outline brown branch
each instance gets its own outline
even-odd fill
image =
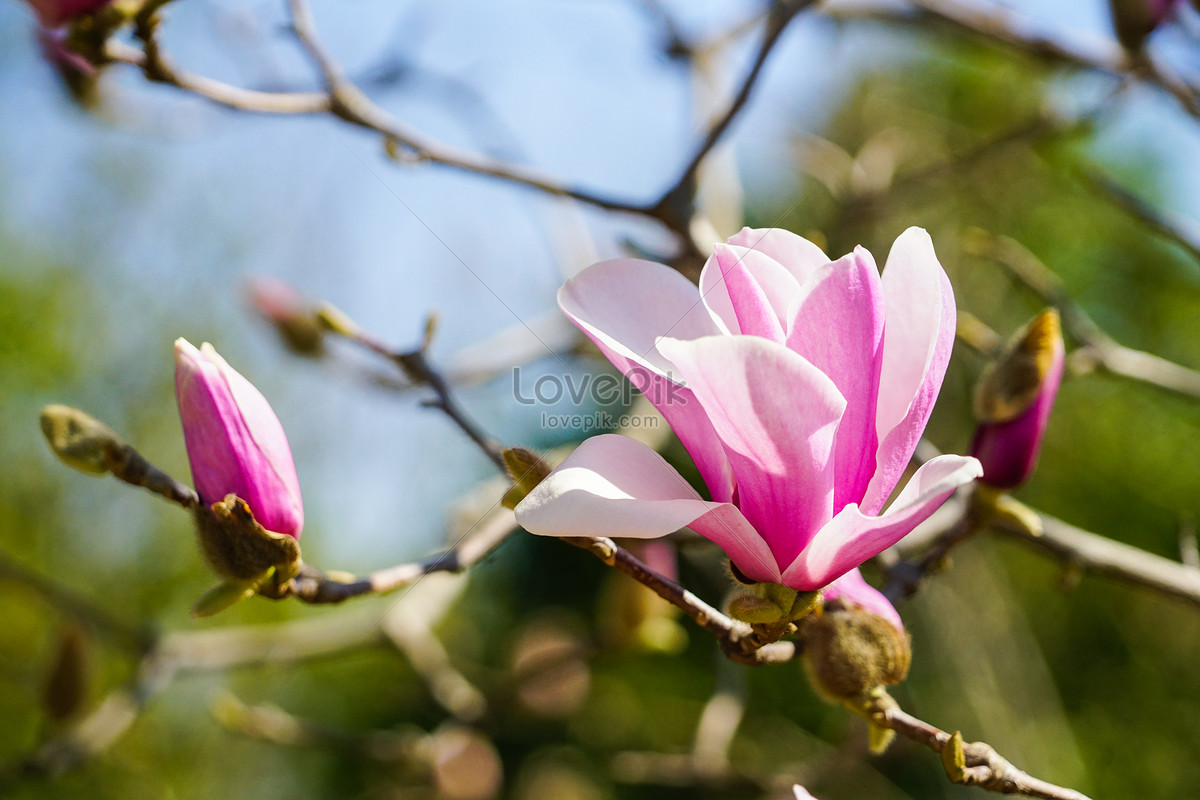
[[[1075,169],[1075,174],[1095,192],[1123,212],[1165,239],[1181,248],[1193,258],[1200,262],[1200,227],[1195,222],[1156,209],[1099,171],[1088,167],[1080,166]]]
[[[1175,98],[1187,113],[1200,119],[1200,94],[1165,66],[1147,57],[1130,55],[1113,40],[1094,40],[1088,43],[1066,43],[1037,33],[1027,28],[1020,19],[998,4],[966,3],[955,0],[912,0],[913,4],[927,17],[947,23],[960,30],[1049,61],[1074,67],[1095,70],[1124,77],[1133,77],[1163,90]],[[872,15],[895,21],[906,21],[893,11],[881,9]]]
[[[144,52],[121,41],[110,39],[105,42],[103,54],[107,61],[131,65],[141,70],[150,81],[171,85],[221,106],[241,111],[279,115],[324,113],[330,110],[329,97],[323,92],[264,92],[237,87],[175,67],[162,52],[156,40],[152,38],[153,45],[148,44]]]
[[[963,503],[963,513],[949,526],[936,535],[931,543],[919,558],[900,560],[886,568],[887,582],[882,591],[887,598],[893,602],[913,596],[927,578],[944,567],[949,552],[980,529],[984,520],[977,505],[970,498]]]
[[[303,0],[288,0],[295,33],[324,78],[331,112],[349,123],[381,133],[390,141],[405,149],[413,161],[434,163],[505,180],[555,196],[567,197],[607,210],[654,216],[650,208],[644,205],[602,196],[569,186],[536,170],[496,159],[439,142],[393,118],[374,103],[352,83],[320,42],[311,10]]]
[[[989,745],[982,742],[964,743],[959,733],[949,734],[903,711],[892,702],[880,702],[871,710],[869,716],[873,723],[889,729],[940,754],[948,776],[953,782],[976,786],[1004,794],[1017,794],[1047,800],[1088,800],[1087,796],[1077,791],[1056,785],[1031,776],[1014,766]]]
[[[436,573],[461,573],[499,547],[516,528],[515,518],[511,510],[497,505],[467,532],[451,549],[423,561],[406,563],[373,572],[364,577],[342,576],[336,573],[326,574],[307,565],[302,566],[300,573],[293,579],[291,594],[301,601],[312,604],[336,604],[352,598],[391,592],[413,584],[425,576]]]
[[[1200,399],[1200,372],[1164,359],[1156,355],[1121,345],[1106,334],[1069,295],[1057,275],[1030,251],[1013,239],[973,228],[967,239],[966,248],[974,254],[993,259],[1044,300],[1056,306],[1061,313],[1066,331],[1082,345],[1070,353],[1067,363],[1073,374],[1082,374],[1098,369],[1104,372],[1145,383],[1193,399]]]
[[[425,334],[420,345],[412,350],[404,351],[390,347],[362,329],[339,311],[327,305],[318,312],[318,318],[327,329],[387,359],[400,369],[406,378],[414,385],[426,386],[433,390],[435,397],[424,404],[441,410],[475,443],[501,472],[506,471],[499,442],[487,434],[461,410],[446,379],[429,362],[427,354],[435,328],[436,318],[431,316],[426,323]]]
[[[767,18],[762,42],[750,70],[724,112],[718,116],[710,126],[704,138],[674,184],[653,207],[653,214],[674,230],[685,236],[694,213],[696,186],[696,174],[706,157],[724,135],[747,102],[768,58],[788,24],[798,13],[813,4],[816,0],[777,0],[772,6]]]
[[[1049,553],[1069,567],[1109,577],[1136,586],[1151,589],[1161,594],[1200,606],[1200,569],[1181,562],[1171,560],[1076,527],[1048,515],[1033,511],[1041,518],[1042,528],[1041,534],[1033,534],[1027,528],[1012,520],[998,519],[992,521],[992,528],[1008,537]]]
[[[0,550],[0,580],[7,580],[33,590],[52,606],[95,631],[108,637],[137,653],[148,651],[158,638],[156,634],[150,627],[131,625],[119,619],[95,604],[89,599],[24,566]]]
[[[723,651],[731,660],[750,665],[786,662],[796,656],[796,648],[792,642],[764,642],[746,624],[728,617],[677,583],[656,572],[610,539],[602,537],[563,537],[563,541],[590,552],[606,564],[630,576],[681,610],[717,639]]]

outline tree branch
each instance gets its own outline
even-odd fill
[[[907,713],[892,703],[880,703],[869,712],[870,719],[876,724],[889,729],[940,754],[948,776],[953,782],[976,786],[1004,794],[1017,794],[1047,800],[1089,800],[1085,794],[1031,776],[1014,766],[987,744],[982,742],[963,743],[960,733],[949,734]]]

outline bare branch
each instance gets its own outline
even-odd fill
[[[1070,296],[1055,273],[1025,247],[1013,239],[972,228],[966,245],[975,254],[992,258],[1038,295],[1059,309],[1066,329],[1082,346],[1069,353],[1068,366],[1075,375],[1097,370],[1142,382],[1189,398],[1200,399],[1200,372],[1177,364],[1150,353],[1123,346],[1109,337]]]
[[[960,734],[949,734],[907,713],[892,703],[878,703],[869,715],[873,723],[889,729],[940,754],[948,775],[953,782],[973,785],[1003,794],[1016,794],[1048,800],[1088,800],[1087,796],[1077,791],[1037,779],[1018,769],[1000,755],[988,744],[980,742],[964,743]]]
[[[1200,568],[1168,559],[1073,526],[1051,516],[1040,514],[1043,529],[1040,535],[1031,534],[1029,530],[1011,521],[1000,519],[992,521],[992,527],[1004,535],[1052,554],[1067,566],[1110,577],[1132,585],[1151,589],[1200,607]]]
[[[148,43],[145,52],[114,39],[108,39],[104,46],[104,55],[109,61],[131,65],[141,69],[149,80],[170,85],[206,99],[218,105],[242,111],[279,115],[324,113],[330,110],[329,97],[323,92],[267,92],[244,89],[180,69],[171,64],[153,38],[153,46]]]
[[[1095,39],[1084,42],[1067,43],[1040,34],[1032,30],[1007,9],[995,3],[965,2],[958,0],[912,0],[912,4],[921,10],[925,16],[947,23],[958,29],[985,39],[1055,63],[1135,78],[1164,90],[1175,98],[1186,112],[1195,117],[1200,117],[1200,94],[1166,66],[1148,57],[1128,54],[1115,40]],[[900,22],[912,22],[912,18],[888,8],[881,7],[871,12],[872,16]],[[846,17],[846,12],[832,12]]]
[[[31,589],[57,609],[101,634],[105,635],[136,652],[145,652],[153,646],[157,638],[155,632],[147,627],[131,625],[117,618],[85,597],[24,566],[0,550],[0,579],[16,583]]]
[[[694,205],[696,190],[696,174],[706,157],[723,136],[747,102],[769,56],[789,22],[801,11],[813,4],[814,0],[776,0],[767,17],[762,43],[750,70],[725,111],[714,120],[701,143],[675,183],[655,205],[653,213],[669,227],[685,235],[694,213]]]

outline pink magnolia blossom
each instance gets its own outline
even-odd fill
[[[188,456],[197,493],[203,503],[212,504],[233,493],[247,503],[256,520],[266,530],[299,538],[303,523],[303,510],[299,485],[292,456],[282,425],[261,393],[205,342],[199,350],[182,338],[175,342],[176,392]]]
[[[624,258],[593,265],[559,290],[559,307],[656,405],[694,459],[714,501],[705,501],[654,451],[632,439],[608,434],[586,440],[516,508],[519,522],[535,535],[659,537],[686,526],[717,543],[746,577],[805,590],[821,588],[903,537],[981,470],[976,459],[947,454],[922,465],[886,512],[880,513],[912,455],[936,399],[952,349],[956,311],[951,287],[924,230],[911,227],[895,241],[882,279],[869,252],[861,248],[834,262],[809,241],[783,230],[745,230],[715,248],[696,287],[669,266]]]
[[[805,788],[797,784],[793,788],[795,800],[817,800],[814,796],[809,793]]]

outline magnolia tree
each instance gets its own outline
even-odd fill
[[[81,104],[103,109],[106,80],[131,73],[240,114],[323,115],[380,137],[392,161],[456,170],[655,229],[645,247],[630,233],[623,257],[581,265],[557,293],[558,310],[579,332],[548,350],[584,352],[598,372],[605,359],[634,390],[620,419],[539,442],[508,441],[481,426],[458,398],[462,376],[442,368],[431,354],[433,319],[416,348],[393,348],[338,309],[274,278],[249,283],[249,301],[295,355],[329,362],[363,351],[392,373],[371,380],[402,393],[416,391],[504,475],[473,493],[480,509],[434,556],[357,576],[337,570],[333,538],[306,560],[300,474],[282,424],[248,368],[230,366],[213,345],[175,340],[175,397],[192,480],[166,473],[90,410],[55,403],[41,410],[41,432],[66,465],[151,490],[189,515],[212,586],[191,605],[196,619],[275,601],[283,606],[349,604],[266,625],[171,622],[166,633],[128,622],[112,591],[104,600],[5,558],[3,576],[38,593],[66,625],[41,680],[40,728],[3,779],[33,797],[120,754],[125,740],[187,674],[353,657],[365,645],[391,644],[410,664],[401,680],[429,702],[334,721],[291,708],[282,693],[255,704],[221,693],[212,708],[216,723],[269,749],[314,748],[352,758],[356,778],[327,777],[312,796],[427,797],[796,797],[858,797],[959,796],[957,788],[1057,799],[1128,795],[1101,762],[1171,762],[1146,796],[1180,796],[1196,768],[1179,757],[1196,738],[1197,687],[1182,686],[1171,748],[1130,734],[1112,754],[1037,769],[968,730],[1030,691],[1067,729],[1095,716],[1077,680],[1065,702],[1044,670],[996,669],[969,628],[1020,616],[1016,594],[970,596],[972,577],[910,630],[913,609],[953,575],[950,551],[968,553],[996,534],[1022,543],[1073,582],[1133,586],[1129,613],[1144,621],[1148,604],[1195,634],[1200,578],[1192,537],[1178,560],[1119,530],[1090,531],[1044,513],[1010,493],[1036,489],[1042,440],[1067,413],[1075,436],[1114,424],[1082,390],[1055,413],[1063,379],[1097,374],[1127,383],[1196,423],[1200,372],[1111,339],[1049,264],[980,214],[916,202],[927,219],[886,209],[906,184],[964,175],[996,158],[1006,173],[1028,168],[1023,156],[1089,135],[1134,91],[1155,95],[1171,119],[1194,128],[1200,107],[1194,61],[1155,50],[1160,37],[1195,44],[1200,24],[1184,3],[1112,0],[1112,38],[1078,42],[1045,36],[998,7],[958,1],[867,5],[780,0],[748,7],[746,20],[703,47],[686,39],[666,7],[648,6],[677,60],[709,70],[709,51],[755,36],[754,52],[666,192],[646,203],[595,194],[541,170],[446,144],[390,115],[342,69],[304,0],[289,0],[287,29],[323,79],[320,88],[264,91],[181,69],[161,42],[171,25],[169,2],[33,2],[44,52]],[[1038,57],[1069,75],[1108,75],[1093,108],[1055,107],[1039,89],[1036,115],[927,161],[899,121],[859,145],[854,103],[825,139],[804,138],[802,164],[827,193],[743,228],[736,180],[714,168],[732,123],[750,106],[765,67],[791,27],[810,17],[889,25],[915,39],[926,30],[985,46],[980,65],[1028,79]],[[1184,337],[1198,317],[1196,227],[1122,189],[1094,163],[1075,155],[1075,187],[1191,274]],[[589,609],[579,629],[523,627],[539,605],[495,612],[496,573],[566,586],[546,603]],[[709,684],[706,700],[682,708],[667,687],[643,690],[627,713],[600,684],[636,684],[648,669],[669,680]],[[104,681],[85,668],[92,639],[112,639],[125,651],[128,679]],[[997,289],[960,265],[987,260],[1026,296],[1011,308],[997,309]],[[491,342],[491,375],[543,356]],[[1027,627],[990,644],[1043,664]],[[616,722],[622,715],[691,732],[654,738]],[[1072,602],[1040,579],[1027,613]],[[1025,757],[1053,734],[1029,729],[1005,740]],[[344,671],[321,684],[334,697],[357,678]],[[936,664],[966,661],[958,680],[938,680]],[[1079,199],[1038,197],[1049,217]],[[1080,483],[1052,475],[1044,499]],[[1096,273],[1076,266],[1069,282],[1085,288]],[[389,765],[377,778],[362,778],[365,761]],[[208,796],[188,779],[172,795]],[[965,192],[999,185],[994,169]],[[1125,726],[1121,703],[1109,707],[1110,726]],[[1200,362],[1200,351],[1175,347],[1181,361]],[[144,342],[145,359],[157,358],[163,343]],[[998,573],[1011,557],[988,551]],[[980,102],[1005,103],[994,85]],[[214,724],[193,708],[189,725]]]

